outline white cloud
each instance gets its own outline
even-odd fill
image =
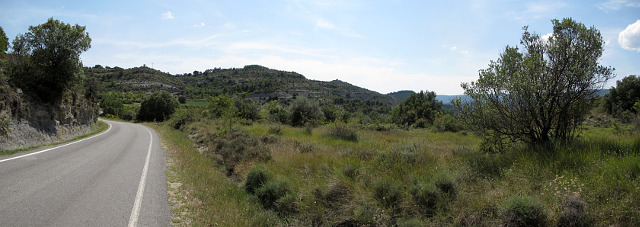
[[[634,23],[629,25],[626,29],[619,33],[618,42],[622,48],[629,50],[635,50],[639,52],[640,52],[640,20],[638,20]]]
[[[162,18],[166,20],[169,19],[174,19],[174,17],[171,11],[168,11],[162,14]]]
[[[192,26],[195,28],[200,27],[204,27],[205,25],[205,23],[203,22],[199,23],[201,24],[196,24]]]
[[[608,1],[603,3],[599,5],[598,6],[599,9],[605,11],[610,11],[608,10],[616,11],[621,9],[625,7],[640,7],[640,2],[636,1],[622,0],[610,0]]]

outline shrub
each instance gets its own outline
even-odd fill
[[[381,180],[374,183],[373,187],[374,191],[374,198],[378,200],[383,206],[390,208],[395,208],[399,203],[401,199],[401,191],[402,191],[401,187],[391,180],[385,179],[386,180]]]
[[[242,161],[253,160],[266,161],[271,159],[271,154],[268,148],[255,137],[245,130],[244,130],[234,128],[229,131],[218,134],[210,135],[212,142],[210,149],[213,153],[208,155],[220,155],[222,158],[222,164],[227,167],[231,174],[235,165]]]
[[[542,205],[538,200],[532,197],[528,196],[511,196],[506,203],[504,209],[504,217],[503,224],[508,227],[513,226],[546,226],[546,214]]]
[[[469,158],[469,165],[473,171],[484,177],[489,178],[496,177],[500,177],[502,173],[502,169],[510,167],[513,163],[513,161],[509,154],[499,154],[483,153],[477,152]]]
[[[334,139],[338,139],[355,142],[358,140],[358,136],[355,129],[344,123],[340,123],[338,122],[333,124],[329,130],[328,135]]]
[[[262,206],[267,209],[271,209],[276,208],[275,205],[276,201],[288,194],[290,190],[286,182],[279,179],[275,179],[273,180],[269,180],[260,187],[255,190],[255,194],[259,200]]]
[[[180,108],[177,110],[171,115],[170,119],[170,124],[173,128],[178,129],[180,129],[187,124],[194,121],[196,119],[192,110],[185,108]]]
[[[442,108],[442,102],[436,100],[436,96],[435,92],[422,91],[412,94],[404,101],[392,109],[391,112],[392,121],[399,125],[403,125],[414,126],[420,128],[426,127],[432,123],[436,115]]]
[[[436,187],[443,193],[449,196],[450,198],[455,197],[456,193],[455,182],[455,180],[451,173],[447,171],[441,170],[436,175],[434,181]]]
[[[314,151],[315,150],[315,146],[313,143],[309,143],[296,141],[294,142],[294,146],[298,149],[300,153],[309,153]]]
[[[236,99],[234,104],[235,110],[235,116],[243,119],[250,120],[257,120],[259,117],[258,109],[251,99],[248,99],[245,98],[241,99]]]
[[[291,105],[290,110],[290,122],[292,126],[316,125],[321,121],[324,116],[320,108],[318,103],[310,100],[303,96],[298,96]]]
[[[163,91],[161,92],[157,92],[150,96],[149,96],[142,101],[139,111],[137,115],[138,120],[143,121],[163,121],[169,118],[170,115],[174,113],[176,109],[179,105],[178,101],[170,94],[167,92]]]
[[[563,203],[562,206],[562,212],[557,224],[559,226],[590,226],[589,218],[586,214],[587,204],[583,201],[576,195],[568,197]]]
[[[270,128],[269,126],[268,133],[271,134],[278,135],[282,135],[282,130],[280,126],[271,126]]]
[[[264,105],[266,106],[262,107],[267,110],[266,111],[266,119],[273,123],[288,124],[289,120],[289,113],[277,103],[279,102],[274,100]]]
[[[424,211],[428,214],[432,215],[436,207],[440,193],[437,188],[433,183],[417,183],[413,188],[411,192],[414,202]]]
[[[453,115],[449,114],[439,114],[434,121],[433,126],[434,124],[434,130],[437,132],[456,132],[460,131],[464,129],[464,127],[461,121],[455,118]]]
[[[247,174],[245,184],[245,189],[248,193],[253,194],[257,191],[256,190],[263,186],[271,177],[271,173],[270,173],[267,168],[265,164],[259,164],[252,167]]]

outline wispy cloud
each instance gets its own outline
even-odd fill
[[[157,48],[173,46],[194,47],[206,47],[220,45],[213,40],[223,35],[221,34],[216,34],[203,39],[195,40],[186,40],[182,39],[166,42],[146,42],[124,41],[118,41],[102,39],[98,39],[94,40],[94,44],[101,44],[117,46],[118,47],[127,46],[139,48]]]
[[[162,19],[167,20],[174,19],[174,17],[171,11],[168,11],[162,14]]]
[[[536,20],[547,17],[552,16],[558,11],[566,7],[568,5],[564,2],[552,1],[544,1],[540,2],[527,3],[525,9],[521,11],[517,12],[510,12],[516,20],[528,23],[530,22],[528,20],[532,19]]]
[[[609,0],[598,5],[599,9],[606,12],[611,11],[616,11],[626,7],[640,7],[640,3],[639,1],[621,0]]]
[[[199,24],[194,24],[193,26],[194,28],[203,27],[206,25],[204,24],[206,23],[202,22]]]
[[[335,27],[335,25],[331,23],[324,19],[321,18],[316,20],[316,27],[328,29],[334,29]]]

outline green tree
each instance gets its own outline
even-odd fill
[[[215,118],[228,117],[232,117],[235,111],[234,102],[233,98],[232,98],[227,94],[222,94],[224,95],[219,95],[215,97],[210,97],[209,99],[209,103],[207,108],[209,112],[210,115]]]
[[[303,96],[298,96],[292,103],[290,109],[290,121],[291,125],[296,126],[302,126],[310,124],[313,125],[317,124],[323,119],[324,115],[319,106],[318,102],[310,100]]]
[[[119,116],[123,114],[124,108],[123,102],[121,98],[117,96],[112,93],[106,93],[102,95],[102,99],[100,103],[100,107],[105,115],[110,114],[115,116]]]
[[[510,141],[519,140],[531,144],[543,144],[553,140],[566,141],[572,138],[591,106],[594,95],[613,74],[613,68],[599,65],[598,60],[602,55],[604,41],[599,31],[594,27],[588,28],[570,18],[561,21],[552,19],[553,31],[547,42],[536,34],[531,34],[525,26],[521,41],[522,51],[517,47],[507,46],[497,61],[491,61],[488,68],[479,71],[479,79],[475,82],[463,83],[462,87],[470,99],[453,101],[455,106],[469,123],[470,128],[495,141]]]
[[[429,92],[421,91],[418,93],[413,93],[404,101],[391,110],[391,114],[392,120],[395,124],[420,127],[425,127],[429,124],[432,124],[436,116],[436,114],[442,111],[442,102],[435,100],[436,96],[435,92]]]
[[[612,87],[609,94],[605,95],[605,107],[608,113],[615,115],[628,111],[635,113],[639,111],[634,109],[634,105],[640,101],[640,76],[631,75],[626,77],[621,80],[617,81],[616,87]]]
[[[2,57],[8,49],[8,45],[9,45],[8,39],[6,35],[6,34],[2,28],[1,26],[0,29],[0,57]]]
[[[82,64],[80,60],[80,54],[90,48],[91,39],[86,31],[86,27],[77,25],[73,26],[51,18],[46,23],[36,26],[30,26],[27,33],[18,35],[14,40],[12,47],[13,49],[12,54],[17,57],[11,75],[11,82],[26,90],[31,91],[43,100],[50,102],[59,100],[62,96],[62,94],[72,83],[80,81],[82,73]]]
[[[137,117],[138,121],[163,121],[168,119],[170,115],[174,113],[179,104],[178,100],[166,91],[156,92],[142,101]]]

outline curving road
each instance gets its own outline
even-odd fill
[[[165,176],[164,152],[161,148],[157,135],[149,128],[136,124],[106,121],[111,126],[107,131],[85,139],[49,148],[43,148],[0,158],[0,226],[169,226],[170,209],[168,205]]]

